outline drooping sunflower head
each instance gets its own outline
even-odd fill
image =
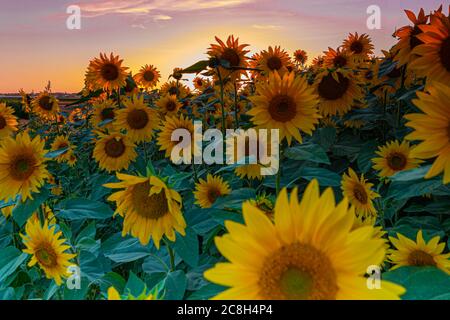
[[[123,60],[111,53],[108,58],[108,54],[100,53],[100,58],[97,57],[91,60],[86,73],[85,80],[88,87],[92,90],[102,89],[108,91],[116,90],[126,85],[127,71],[127,67],[122,66]]]
[[[324,57],[320,55],[314,58],[311,65],[311,69],[313,72],[317,72],[323,68],[324,64]]]
[[[14,109],[10,107],[9,107],[4,103],[0,103],[0,140],[5,137],[9,136],[14,132],[18,130],[17,125],[18,127],[18,123],[17,118],[14,114]]]
[[[0,188],[0,200],[14,199],[16,195],[20,195],[23,201],[32,197],[31,193],[38,192],[40,187],[45,184],[45,180],[49,175],[45,163],[45,157],[46,151],[44,147],[45,142],[38,136],[32,139],[27,132],[21,132],[14,138],[8,137],[3,140],[0,146],[0,175],[2,178],[2,184],[7,187]]]
[[[379,174],[380,177],[388,177],[393,175],[398,172],[412,169],[418,167],[421,162],[420,160],[411,157],[411,147],[409,142],[405,141],[401,142],[397,141],[391,141],[384,146],[380,146],[376,153],[379,157],[373,159],[374,169],[380,171]]]
[[[320,116],[317,109],[318,98],[314,91],[303,77],[296,77],[294,73],[285,74],[282,78],[277,72],[270,74],[268,82],[258,82],[256,88],[257,94],[250,99],[254,106],[247,113],[252,116],[252,121],[258,129],[279,129],[280,139],[286,138],[290,145],[293,136],[298,141],[302,142],[301,132],[308,134],[312,134],[315,126],[319,121]]]
[[[92,123],[95,128],[101,126],[107,129],[111,129],[113,126],[112,122],[113,122],[116,116],[117,111],[117,106],[116,102],[110,99],[103,100],[98,100],[93,103],[93,108]]]
[[[45,272],[47,279],[54,279],[57,285],[62,285],[62,278],[69,276],[67,267],[73,264],[69,261],[77,256],[66,252],[70,247],[64,244],[67,240],[61,237],[63,232],[59,231],[56,231],[56,226],[49,226],[47,220],[42,227],[40,221],[32,218],[27,223],[25,228],[26,234],[21,236],[26,247],[23,251],[33,256],[27,266],[33,267],[36,263]]]
[[[161,97],[156,103],[156,105],[161,113],[165,115],[176,115],[182,106],[181,102],[177,99],[176,95],[168,95]]]
[[[160,127],[161,130],[159,134],[158,133],[157,144],[161,147],[158,149],[165,152],[165,157],[171,157],[172,149],[179,143],[176,141],[172,141],[172,134],[175,130],[180,129],[185,129],[190,135],[191,139],[193,139],[194,135],[194,128],[193,121],[183,115],[178,116],[167,116],[163,122]],[[191,140],[190,148],[194,150],[192,140]]]
[[[208,173],[206,180],[200,178],[198,183],[196,183],[194,194],[195,199],[197,204],[202,208],[209,208],[215,203],[217,199],[230,193],[231,191],[228,182],[224,181],[222,177],[218,176],[214,176]]]
[[[356,212],[358,215],[369,216],[374,216],[377,212],[372,201],[376,198],[380,196],[372,190],[373,184],[366,181],[363,174],[360,178],[353,169],[349,168],[348,174],[344,172],[341,187],[344,197],[348,198],[351,205],[355,207]]]
[[[417,232],[416,242],[402,235],[397,233],[397,238],[391,237],[389,238],[395,249],[390,250],[389,260],[393,265],[392,270],[404,266],[418,266],[416,267],[432,266],[440,269],[450,275],[450,253],[443,254],[446,245],[444,241],[440,243],[440,237],[436,236],[428,242],[423,239],[422,229]]]
[[[177,81],[169,81],[162,85],[161,89],[160,90],[160,95],[163,96],[170,95],[174,95],[178,97],[179,99],[183,99],[187,97],[190,93],[190,89],[188,87],[181,83]]]
[[[133,142],[137,142],[150,141],[153,137],[154,131],[158,126],[160,122],[160,119],[157,111],[145,104],[143,95],[138,96],[136,95],[124,101],[125,108],[118,111],[116,120],[114,123],[114,127],[117,131],[126,130],[128,138]]]
[[[229,220],[224,223],[229,233],[215,239],[216,247],[228,261],[220,263],[204,273],[205,279],[229,288],[214,298],[216,299],[242,299],[297,300],[301,299],[320,300],[345,299],[398,299],[405,289],[388,282],[383,282],[380,290],[369,290],[366,285],[365,273],[368,265],[378,265],[382,263],[385,255],[384,241],[373,237],[373,227],[369,226],[352,230],[354,216],[346,199],[336,206],[332,189],[327,189],[321,196],[317,181],[313,180],[307,188],[300,202],[295,188],[289,200],[286,189],[281,190],[276,202],[273,222],[262,211],[248,203],[243,203],[243,214],[245,226]]]
[[[299,49],[294,52],[294,59],[298,64],[303,65],[307,63],[308,57],[307,52],[301,49]]]
[[[422,92],[417,92],[418,99],[412,101],[423,113],[405,115],[405,118],[410,121],[405,125],[411,127],[414,131],[405,137],[408,140],[418,140],[422,142],[411,151],[411,158],[427,159],[437,157],[433,165],[425,177],[430,178],[434,177],[444,172],[443,180],[444,184],[450,183],[450,107],[448,103],[450,100],[450,93],[447,85],[435,82],[428,89],[428,93]]]
[[[138,85],[146,89],[153,89],[157,84],[158,83],[161,76],[159,70],[158,72],[157,68],[152,65],[144,65],[140,70],[134,77],[135,80]]]
[[[163,180],[158,177],[153,175],[143,176],[136,176],[117,173],[117,177],[121,182],[105,184],[105,187],[116,189],[123,189],[111,195],[107,200],[115,201],[117,206],[116,213],[120,214],[124,219],[122,236],[129,234],[138,239],[143,245],[147,245],[152,237],[157,248],[159,248],[160,242],[164,234],[170,241],[175,241],[176,237],[175,231],[184,236],[185,234],[186,223],[181,212],[182,202],[181,196],[174,190],[169,187]]]
[[[47,92],[41,92],[37,97],[33,99],[31,103],[32,107],[32,111],[40,117],[47,120],[55,120],[60,110],[59,106],[58,101],[54,96]]]
[[[349,51],[344,50],[346,49],[339,48],[336,50],[330,47],[329,46],[328,51],[324,51],[324,67],[337,69],[341,68],[354,69],[355,67],[354,60],[352,57],[352,53]]]
[[[233,35],[230,35],[225,43],[220,39],[216,36],[215,38],[218,44],[211,44],[211,46],[208,50],[208,55],[212,58],[225,61],[227,65],[227,69],[219,67],[222,79],[223,79],[229,76],[233,79],[238,79],[246,72],[243,70],[237,70],[234,68],[246,68],[248,65],[248,58],[246,55],[249,51],[244,49],[249,45],[245,44],[239,44],[239,38],[235,39]]]
[[[105,134],[99,133],[99,138],[96,142],[93,153],[93,156],[98,163],[100,168],[109,172],[127,169],[130,163],[136,159],[137,155],[135,148],[135,144],[130,140],[128,136],[120,133],[112,133],[107,135]]]
[[[359,35],[356,31],[355,35],[350,33],[348,37],[343,44],[343,48],[351,53],[356,62],[360,62],[365,60],[369,58],[369,56],[373,54],[374,47],[370,38],[367,34],[363,34]]]
[[[320,73],[315,80],[315,88],[316,94],[320,97],[319,110],[321,114],[325,116],[334,115],[343,115],[351,110],[354,100],[361,100],[363,96],[362,90],[355,76],[350,72],[341,69],[337,71],[329,71],[327,70]]]
[[[193,84],[196,90],[197,89],[199,91],[203,91],[207,89],[212,86],[212,84],[210,80],[206,78],[203,78],[198,76],[193,79]]]
[[[74,148],[71,144],[68,136],[60,135],[58,135],[53,142],[51,146],[51,150],[53,151],[57,151],[65,149],[67,151],[61,151],[64,153],[62,153],[55,158],[55,160],[59,163],[63,162],[68,160],[69,158],[70,153]]]
[[[288,72],[288,68],[292,65],[290,58],[287,52],[279,47],[280,46],[275,46],[275,49],[270,46],[267,50],[263,50],[258,56],[256,63],[256,68],[260,69],[265,76],[267,76],[273,72],[278,72],[282,76]]]

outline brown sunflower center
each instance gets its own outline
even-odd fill
[[[100,116],[102,121],[112,119],[114,119],[115,115],[114,110],[114,108],[106,108],[101,111],[101,115]]]
[[[196,82],[197,86],[201,87],[202,85],[203,87],[203,81],[201,79],[197,79]]]
[[[0,115],[0,130],[5,128],[7,124],[6,119],[4,117]]]
[[[411,51],[412,50],[419,45],[423,44],[423,42],[419,39],[416,36],[422,33],[422,30],[418,27],[420,26],[415,25],[413,30],[411,33],[409,41],[410,47]]]
[[[112,138],[105,143],[105,152],[109,157],[114,158],[118,158],[124,154],[126,150],[126,147],[122,139],[117,140],[116,138]]]
[[[431,255],[421,250],[415,250],[410,253],[407,260],[408,260],[408,264],[412,266],[436,266],[436,263]]]
[[[47,247],[48,246],[44,246],[40,248],[35,252],[35,254],[36,258],[40,264],[48,268],[55,267],[57,264],[57,255],[53,248]]]
[[[297,111],[297,107],[296,103],[293,98],[287,95],[277,95],[270,100],[268,111],[272,118],[273,119],[280,122],[287,122],[291,120],[296,117]]]
[[[148,181],[133,186],[132,197],[133,204],[136,214],[144,218],[151,219],[158,219],[164,216],[169,213],[168,201],[165,194],[164,190],[157,194],[149,195],[150,189],[150,185]]]
[[[174,111],[175,109],[176,111],[177,106],[176,102],[171,100],[166,103],[166,110],[170,112]]]
[[[47,111],[51,111],[53,108],[53,103],[50,97],[51,96],[45,95],[39,99],[39,106],[43,109]]]
[[[447,128],[447,132],[449,141],[450,143],[450,121]]]
[[[404,154],[398,153],[394,153],[390,155],[389,155],[387,159],[388,164],[390,168],[396,171],[400,171],[404,169],[406,167],[407,163],[407,159]]]
[[[368,200],[368,196],[366,191],[364,187],[363,186],[359,184],[355,184],[353,192],[354,196],[359,202],[363,204],[367,204]]]
[[[361,54],[363,51],[364,47],[361,41],[357,40],[355,41],[353,41],[350,47],[350,49],[353,53],[357,54]]]
[[[319,84],[318,89],[319,95],[323,98],[330,100],[336,100],[344,96],[348,89],[350,85],[350,80],[340,73],[337,73],[339,81],[336,81],[331,74],[324,77]]]
[[[127,116],[127,122],[131,129],[139,130],[145,128],[149,120],[148,114],[143,110],[139,109],[135,109],[135,110],[130,111]]]
[[[150,71],[145,71],[143,75],[143,78],[146,80],[144,81],[150,82],[154,80],[155,79],[155,75],[153,71],[149,70]]]
[[[347,64],[347,60],[344,56],[340,55],[337,55],[334,59],[334,66],[337,68],[345,67]]]
[[[101,77],[107,81],[112,81],[116,80],[119,76],[119,71],[118,67],[115,64],[110,63],[104,64],[101,68]]]
[[[221,195],[221,193],[219,189],[215,188],[209,188],[209,190],[207,192],[207,197],[210,203],[214,203]]]
[[[59,144],[56,149],[58,150],[63,149],[69,147],[68,143],[64,142],[63,142]]]
[[[282,65],[282,62],[280,58],[276,56],[271,56],[267,61],[267,65],[270,70],[277,70],[281,69]]]
[[[10,173],[12,177],[16,180],[22,181],[25,180],[30,177],[33,173],[35,169],[36,161],[34,157],[34,156],[27,154],[23,154],[18,156],[12,161],[10,169]]]
[[[264,298],[274,300],[330,300],[335,299],[338,290],[336,273],[328,257],[318,250],[307,244],[294,243],[286,246],[279,249],[266,259],[262,268],[259,280],[260,293]]]
[[[169,88],[168,93],[171,95],[178,95],[179,93],[179,89],[175,86],[173,86]]]
[[[221,56],[221,59],[227,61],[231,67],[234,67],[239,66],[240,62],[240,58],[238,53],[237,53],[235,49],[231,48],[226,48],[223,52]]]
[[[441,62],[442,64],[449,73],[450,71],[450,36],[443,41],[443,42],[439,53]]]

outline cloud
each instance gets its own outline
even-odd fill
[[[255,24],[251,26],[256,29],[267,30],[278,30],[282,29],[282,26],[276,25],[267,25]]]
[[[171,16],[159,14],[160,15],[155,15],[153,16],[153,20],[158,21],[163,21],[172,20],[172,17]]]

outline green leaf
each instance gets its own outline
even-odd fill
[[[57,150],[48,152],[44,157],[48,159],[52,159],[56,158],[61,155],[66,153],[69,149],[69,147],[65,147]]]
[[[316,179],[318,180],[320,186],[340,186],[341,182],[341,176],[334,172],[324,168],[318,168],[306,167],[301,170],[300,176],[305,179],[309,181]]]
[[[97,256],[87,251],[81,251],[79,255],[80,267],[81,274],[86,277],[91,281],[97,281],[98,279],[103,277],[106,273],[111,272],[111,265],[110,261],[101,255]]]
[[[222,286],[210,283],[209,283],[193,293],[188,297],[188,300],[205,300],[210,299],[227,289],[227,288]]]
[[[50,194],[48,190],[43,188],[40,193],[33,195],[34,199],[28,199],[24,202],[19,201],[14,208],[12,212],[12,215],[14,219],[19,226],[23,226],[30,216],[39,209],[40,206],[49,198]]]
[[[188,73],[195,73],[197,74],[201,72],[207,68],[209,64],[209,60],[201,60],[187,68],[182,70],[181,73],[185,74]]]
[[[378,145],[377,142],[372,140],[373,141],[369,141],[363,145],[357,157],[357,163],[358,167],[362,174],[363,173],[367,173],[370,169],[372,166],[372,160],[376,155],[375,151],[376,151]]]
[[[288,149],[284,153],[287,158],[295,160],[300,160],[313,162],[321,164],[330,164],[329,159],[324,149],[320,146],[316,144],[305,144],[297,146]]]
[[[150,246],[144,246],[140,243],[138,239],[129,237],[127,238],[123,238],[120,233],[118,233],[107,240],[102,246],[103,252],[106,257],[115,262],[120,263],[124,263],[134,261],[145,257],[150,255],[151,251]]]
[[[173,245],[176,252],[189,266],[194,267],[198,266],[199,256],[199,244],[197,234],[195,234],[191,228],[186,228],[186,236],[177,236],[176,241]]]
[[[165,280],[165,288],[166,290],[164,298],[168,300],[179,300],[183,299],[185,292],[187,284],[187,280],[186,276],[184,272],[180,270],[176,271],[170,272],[167,276]]]
[[[431,165],[427,166],[425,166],[404,171],[399,172],[393,175],[390,179],[391,180],[395,182],[406,182],[424,179],[425,176],[430,169]]]
[[[406,199],[431,193],[442,185],[442,177],[437,177],[430,180],[421,180],[403,181],[401,182],[397,181],[393,181],[389,187],[388,192],[386,198],[396,198],[397,200]]]
[[[0,284],[9,276],[14,273],[19,266],[27,259],[28,255],[18,250],[17,248],[11,246],[0,250]]]
[[[450,276],[438,269],[433,267],[403,267],[383,274],[383,280],[388,280],[406,287],[406,292],[402,297],[402,299],[409,300],[429,300],[442,299],[442,298],[450,295]]]
[[[113,216],[113,212],[111,208],[105,203],[93,200],[80,198],[66,200],[60,203],[57,208],[59,211],[58,215],[69,220],[97,219],[102,220],[110,218]]]
[[[144,281],[143,281],[131,271],[126,285],[124,291],[123,291],[125,295],[131,294],[134,297],[139,297],[145,291],[147,286],[146,285]]]

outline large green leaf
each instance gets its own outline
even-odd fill
[[[113,212],[111,208],[105,203],[93,200],[80,198],[73,199],[69,199],[62,202],[55,208],[59,211],[58,215],[66,219],[71,220],[98,219],[102,220],[110,218],[113,216]]]
[[[186,233],[185,237],[178,235],[175,242],[173,246],[176,252],[186,263],[192,267],[196,267],[198,265],[199,255],[199,244],[197,235],[192,229],[189,228],[185,229]]]
[[[140,243],[138,239],[129,237],[123,238],[120,233],[118,233],[111,237],[102,244],[102,249],[105,256],[111,260],[117,263],[124,263],[134,261],[145,257],[150,255],[151,251],[150,246],[144,246]]]
[[[168,300],[179,300],[183,299],[185,292],[187,284],[187,280],[186,276],[184,272],[180,270],[168,273],[165,282],[165,294],[164,298]]]
[[[317,179],[321,187],[322,186],[340,186],[341,182],[341,176],[334,172],[330,170],[324,168],[316,167],[318,168],[306,167],[301,170],[300,176],[305,179],[309,181],[314,180],[312,179]]]
[[[9,276],[14,273],[19,266],[27,259],[28,255],[18,250],[17,248],[11,246],[0,250],[0,284]]]
[[[285,150],[284,154],[288,159],[308,161],[317,163],[322,164],[330,164],[329,159],[324,149],[320,145],[314,144],[304,144],[298,146],[292,147]]]
[[[33,195],[33,199],[28,199],[24,202],[19,201],[14,208],[12,214],[14,219],[19,226],[23,226],[30,216],[39,209],[40,206],[49,198],[50,194],[47,189],[43,188],[40,193]]]

